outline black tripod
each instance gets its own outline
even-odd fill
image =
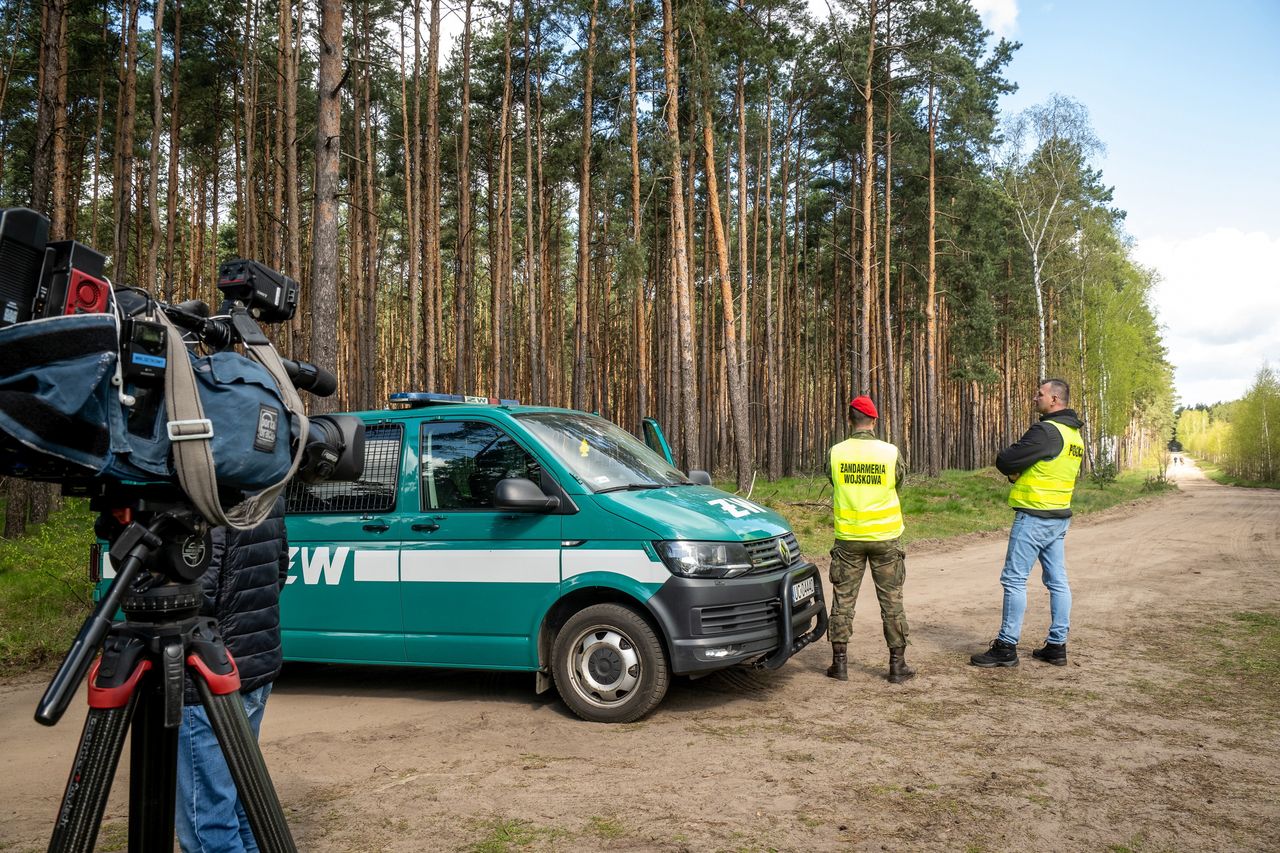
[[[285,853],[296,848],[239,695],[240,679],[212,618],[197,616],[203,595],[199,579],[210,562],[207,529],[192,508],[180,504],[156,505],[141,501],[137,515],[148,522],[133,521],[133,510],[105,511],[99,517],[98,532],[108,534],[117,577],[82,628],[36,710],[36,721],[51,726],[61,718],[104,637],[103,653],[89,675],[89,710],[49,845],[49,851],[91,851],[95,842],[125,738],[132,722],[128,849],[133,853],[173,850],[178,730],[182,715],[184,671],[189,672],[222,750],[259,847],[266,853]],[[122,607],[128,621],[113,624],[110,617]]]

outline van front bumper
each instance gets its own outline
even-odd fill
[[[772,669],[782,666],[790,657],[826,633],[827,615],[821,579],[816,565],[805,563],[767,574],[728,579],[694,579],[674,576],[647,602],[660,621],[669,643],[672,671],[679,674],[707,672],[747,662]],[[813,593],[795,602],[793,591],[812,579]]]

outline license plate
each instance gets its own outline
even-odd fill
[[[811,576],[793,585],[792,590],[792,596],[793,604],[798,603],[814,595],[815,589],[815,578]]]

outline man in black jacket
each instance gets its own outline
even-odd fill
[[[203,576],[204,600],[200,614],[215,617],[220,633],[239,671],[243,704],[256,737],[259,731],[265,704],[282,666],[282,657],[278,601],[289,567],[283,496],[262,523],[248,531],[217,527],[212,531],[213,553],[210,567]],[[176,830],[182,853],[258,851],[256,843],[227,765],[194,686],[187,682],[179,743]]]
[[[1084,424],[1071,407],[1069,385],[1062,379],[1047,379],[1040,384],[1034,401],[1041,420],[1030,427],[1020,440],[999,453],[995,465],[1013,484],[1007,501],[1015,511],[1005,562],[1000,578],[1003,589],[1003,608],[1001,629],[987,652],[971,656],[971,664],[981,667],[1009,667],[1018,665],[1017,650],[1026,603],[1026,582],[1037,559],[1041,563],[1043,581],[1050,594],[1051,625],[1045,645],[1033,651],[1033,658],[1059,666],[1067,664],[1066,645],[1072,596],[1066,574],[1064,539],[1070,523],[1072,494],[1085,452],[1080,430]]]

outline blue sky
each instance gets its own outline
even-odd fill
[[[1127,229],[1134,240],[1134,258],[1157,271],[1161,279],[1155,297],[1181,400],[1190,404],[1241,397],[1264,362],[1280,368],[1280,110],[1280,3],[1275,0],[1226,0],[1219,4],[1122,0],[973,0],[991,30],[1022,43],[1007,72],[1020,89],[1001,104],[1011,114],[1059,92],[1084,103],[1107,150],[1099,162],[1105,182],[1115,187],[1115,204],[1128,212]]]

